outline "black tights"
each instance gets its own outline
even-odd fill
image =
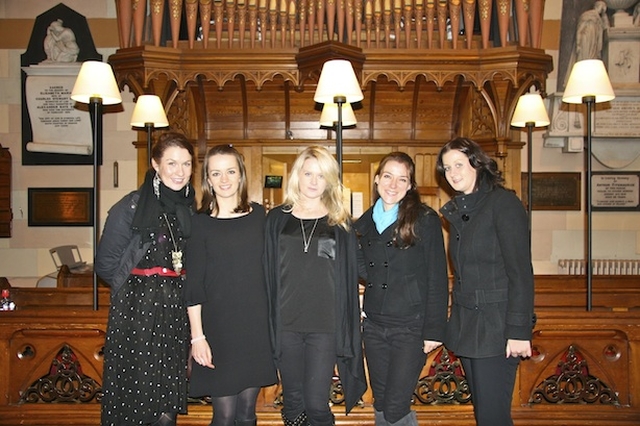
[[[238,424],[249,424],[256,419],[256,402],[260,387],[252,387],[244,390],[236,395],[217,397],[212,397],[212,403],[214,414],[213,421],[210,426],[230,426],[234,425],[237,419]]]

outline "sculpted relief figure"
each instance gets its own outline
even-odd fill
[[[566,86],[569,77],[574,64],[579,61],[589,59],[603,59],[602,54],[604,44],[605,32],[609,29],[610,25],[607,13],[607,6],[605,2],[601,0],[596,0],[593,7],[581,14],[578,20],[575,37],[575,43],[571,53],[566,73],[564,77],[564,86]]]
[[[44,49],[48,59],[43,62],[58,62],[67,63],[76,62],[80,50],[76,41],[76,37],[72,30],[63,26],[63,21],[59,19],[52,22],[47,29],[47,34],[44,40]]]
[[[608,17],[606,13],[607,9],[607,4],[603,1],[596,1],[593,8],[583,13],[579,19],[576,32],[576,61],[587,59],[602,59],[603,40],[605,32],[610,26]]]

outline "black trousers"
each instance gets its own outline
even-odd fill
[[[278,365],[282,383],[284,407],[283,412],[287,419],[295,420],[302,412],[306,412],[309,422],[313,426],[334,425],[334,418],[329,405],[330,390],[337,358],[336,353],[336,338],[335,333],[313,333],[281,332],[281,356]]]
[[[416,388],[420,373],[426,361],[426,356],[423,351],[423,342],[420,328],[402,327],[384,327],[377,324],[365,318],[363,330],[363,338],[371,388],[373,393],[375,410],[383,413],[386,421],[393,424],[409,414],[413,394]]]
[[[495,357],[483,358],[472,358],[460,357],[466,378],[469,384],[476,422],[477,426],[513,426],[511,415],[511,405],[516,373],[521,358],[515,357],[506,358],[503,354]]]

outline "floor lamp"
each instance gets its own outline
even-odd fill
[[[342,182],[343,176],[343,168],[342,153],[343,104],[361,101],[364,97],[353,68],[349,60],[335,59],[324,63],[319,79],[314,97],[314,101],[318,103],[327,104],[335,103],[337,107],[336,122],[336,157],[339,167],[339,172],[340,182]]]
[[[522,128],[526,127],[527,131],[528,167],[527,208],[529,223],[529,236],[531,245],[532,215],[533,204],[532,189],[532,140],[534,128],[548,126],[550,122],[547,112],[540,94],[534,93],[528,93],[521,96],[518,100],[510,126]]]
[[[587,279],[587,311],[592,311],[592,280],[593,276],[592,255],[592,151],[592,111],[594,104],[613,100],[615,95],[603,62],[598,59],[590,59],[576,62],[573,67],[562,98],[562,102],[573,104],[586,104],[586,147],[585,151],[586,173],[586,213],[587,217],[586,236],[586,254],[585,271]]]
[[[89,109],[92,131],[93,157],[93,258],[95,263],[99,233],[99,205],[98,201],[99,191],[99,156],[101,158],[103,133],[103,105],[111,105],[123,102],[110,64],[97,61],[85,61],[82,65],[71,94],[71,99],[80,103],[89,104]],[[98,281],[96,272],[94,267],[93,272],[93,309],[98,311]]]
[[[132,127],[145,128],[147,135],[147,165],[149,166],[151,162],[152,134],[154,128],[166,127],[169,126],[168,120],[164,108],[160,99],[157,95],[140,95],[137,100],[130,123]]]

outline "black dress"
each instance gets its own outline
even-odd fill
[[[277,381],[270,343],[267,316],[267,303],[263,264],[265,209],[257,204],[252,204],[252,211],[244,216],[233,218],[214,218],[207,214],[200,214],[193,217],[191,236],[189,240],[188,253],[186,297],[188,305],[202,304],[203,331],[212,350],[215,370],[194,363],[190,381],[189,394],[194,397],[207,396],[216,397],[234,395],[249,387],[260,387],[273,384]]]
[[[112,297],[105,346],[102,409],[102,426],[141,425],[153,423],[163,412],[186,412],[187,402],[186,362],[188,351],[189,327],[183,295],[183,277],[130,275],[118,292]],[[175,248],[164,217],[160,215],[158,222],[160,231],[152,235],[150,247],[136,268],[150,268],[161,266],[172,269],[170,252]],[[185,245],[174,214],[167,214],[179,250]]]

